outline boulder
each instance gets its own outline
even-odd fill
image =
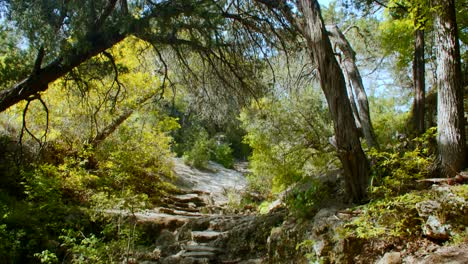
[[[442,240],[444,241],[449,239],[450,237],[451,230],[451,226],[447,224],[442,224],[440,220],[435,216],[434,215],[430,215],[427,220],[424,226],[423,227],[423,234],[430,238],[438,240]]]

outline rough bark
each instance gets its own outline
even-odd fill
[[[348,89],[348,93],[354,93],[356,95],[358,108],[358,114],[364,137],[369,147],[373,147],[378,148],[378,143],[374,131],[371,120],[367,95],[365,91],[361,75],[356,63],[356,55],[349,42],[339,28],[336,25],[326,26],[330,35],[330,39],[335,46],[341,50],[341,56],[340,58],[342,67],[342,71],[345,76],[350,81],[348,85],[352,85],[352,90]],[[349,97],[354,99],[354,95]],[[354,104],[352,100],[350,104]]]
[[[467,165],[466,151],[464,110],[463,107],[463,87],[461,71],[460,53],[455,11],[455,0],[434,0],[434,6],[436,6],[435,19],[436,50],[437,60],[438,116],[437,122],[438,128],[437,145],[438,143],[438,166],[441,172],[445,176],[453,176]]]
[[[355,123],[359,133],[359,135],[361,138],[363,134],[362,131],[362,126],[358,108],[352,87],[351,80],[349,79],[349,75],[348,75],[343,72],[345,80],[348,96],[353,113]],[[345,66],[341,63],[340,64],[340,65],[343,70]]]
[[[415,37],[413,67],[413,76],[414,94],[413,111],[412,115],[414,128],[417,135],[423,134],[425,131],[425,65],[424,56],[425,52],[424,35],[424,29],[417,29],[415,32]]]
[[[326,32],[319,5],[316,0],[298,0],[299,8],[303,15],[303,20],[302,30],[308,46],[311,50],[313,59],[317,64],[321,87],[324,92],[334,124],[335,137],[338,155],[344,170],[346,192],[353,201],[358,202],[365,200],[367,196],[367,191],[369,176],[369,163],[361,147],[358,131],[356,127],[346,89],[345,79],[338,63],[335,58],[329,37]]]

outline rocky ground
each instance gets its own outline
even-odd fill
[[[183,164],[181,160],[175,160],[175,172],[184,180],[179,182],[183,190],[166,198],[160,207],[134,214],[139,227],[150,241],[154,241],[152,248],[140,248],[137,253],[127,258],[126,263],[166,264],[223,263],[349,263],[375,263],[382,264],[405,263],[444,263],[461,264],[468,263],[468,241],[454,246],[446,245],[437,240],[437,236],[445,236],[444,232],[450,232],[449,226],[444,226],[438,218],[442,203],[455,203],[462,206],[460,213],[465,211],[465,198],[454,195],[444,195],[439,199],[429,200],[417,205],[419,217],[426,222],[423,236],[408,240],[380,238],[364,239],[350,237],[341,238],[337,228],[359,216],[362,212],[339,202],[328,204],[307,219],[295,217],[279,205],[264,216],[253,212],[245,211],[233,213],[227,206],[229,202],[229,194],[243,192],[246,185],[241,166],[238,171],[226,169],[216,164],[211,164],[207,171],[193,169]],[[440,192],[451,194],[449,187],[437,187]]]

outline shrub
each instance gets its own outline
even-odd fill
[[[390,150],[384,151],[378,151],[374,149],[370,150],[368,154],[372,163],[372,179],[370,189],[371,198],[377,198],[395,196],[402,194],[416,187],[418,179],[422,179],[430,175],[432,166],[434,159],[433,152],[430,141],[435,137],[435,129],[429,129],[425,134],[409,143],[414,144],[414,149],[400,151],[400,146]]]
[[[234,160],[232,154],[233,151],[228,143],[222,143],[220,144],[216,144],[214,148],[212,160],[222,165],[226,168],[233,168],[234,162]]]
[[[213,148],[214,141],[209,139],[208,133],[205,130],[201,130],[196,139],[192,147],[188,151],[184,152],[183,158],[185,162],[191,166],[202,169],[206,168],[211,157],[211,152]]]
[[[330,190],[328,186],[319,181],[315,179],[307,179],[301,181],[291,192],[287,194],[286,203],[291,210],[299,216],[306,217],[312,215],[318,208],[323,201],[328,198],[330,194]]]

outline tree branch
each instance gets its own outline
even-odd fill
[[[68,53],[64,54],[43,68],[37,73],[33,73],[25,79],[16,84],[11,88],[0,91],[0,112],[2,112],[11,106],[40,92],[48,89],[48,84],[69,73],[72,69],[96,55],[111,47],[122,40],[123,40],[126,35],[122,33],[116,32],[108,34],[102,34],[102,32],[96,32],[93,34],[89,34],[80,42],[84,43],[88,42],[94,44],[88,49],[83,49],[78,45],[71,49]]]

